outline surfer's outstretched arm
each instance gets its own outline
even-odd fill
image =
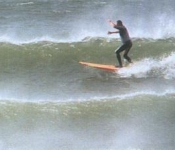
[[[117,25],[116,24],[110,20],[108,20],[109,24],[113,27]]]
[[[110,20],[108,20],[109,24],[113,27],[117,26],[116,25],[115,23]],[[108,35],[109,34],[119,33],[119,31],[112,31],[114,32],[108,31]]]
[[[108,31],[108,35],[109,34],[119,33],[119,31],[112,31],[114,32]]]

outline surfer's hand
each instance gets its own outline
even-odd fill
[[[112,32],[108,31],[108,34],[112,34]]]

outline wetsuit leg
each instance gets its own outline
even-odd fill
[[[132,42],[128,42],[127,45],[127,47],[124,53],[123,57],[130,63],[132,63],[131,59],[128,55],[128,53],[132,46]]]
[[[118,59],[119,65],[121,67],[122,67],[122,63],[120,53],[126,49],[127,48],[127,44],[124,44],[115,51],[117,59]]]

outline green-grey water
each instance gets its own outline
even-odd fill
[[[12,1],[8,0],[6,1],[0,1],[0,71],[0,150],[7,150],[108,150],[173,150],[175,147],[175,111],[174,107],[175,99],[175,56],[174,1],[170,0],[166,1],[154,1],[156,5],[149,1],[116,1],[112,0],[106,1],[97,0],[93,1],[74,0],[60,1],[62,0]],[[121,19],[127,26],[133,41],[133,46],[129,54],[134,62],[129,67],[120,69],[117,73],[113,73],[82,66],[77,62],[84,61],[105,64],[109,64],[116,65],[115,49],[122,44],[118,35],[111,36],[107,35],[108,30],[113,30],[108,24],[107,19],[117,20]],[[128,62],[123,61],[126,67]]]

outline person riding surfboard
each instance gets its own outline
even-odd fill
[[[130,50],[132,46],[132,42],[126,27],[123,24],[121,20],[118,20],[116,23],[116,24],[110,20],[109,21],[110,25],[119,31],[112,31],[114,32],[108,31],[108,35],[109,34],[119,33],[120,35],[121,40],[123,44],[117,49],[115,50],[116,56],[119,64],[120,65],[116,67],[123,67],[121,58],[120,54],[123,50],[124,52],[124,53],[123,57],[130,63],[132,63],[131,59],[128,55],[128,53]]]

